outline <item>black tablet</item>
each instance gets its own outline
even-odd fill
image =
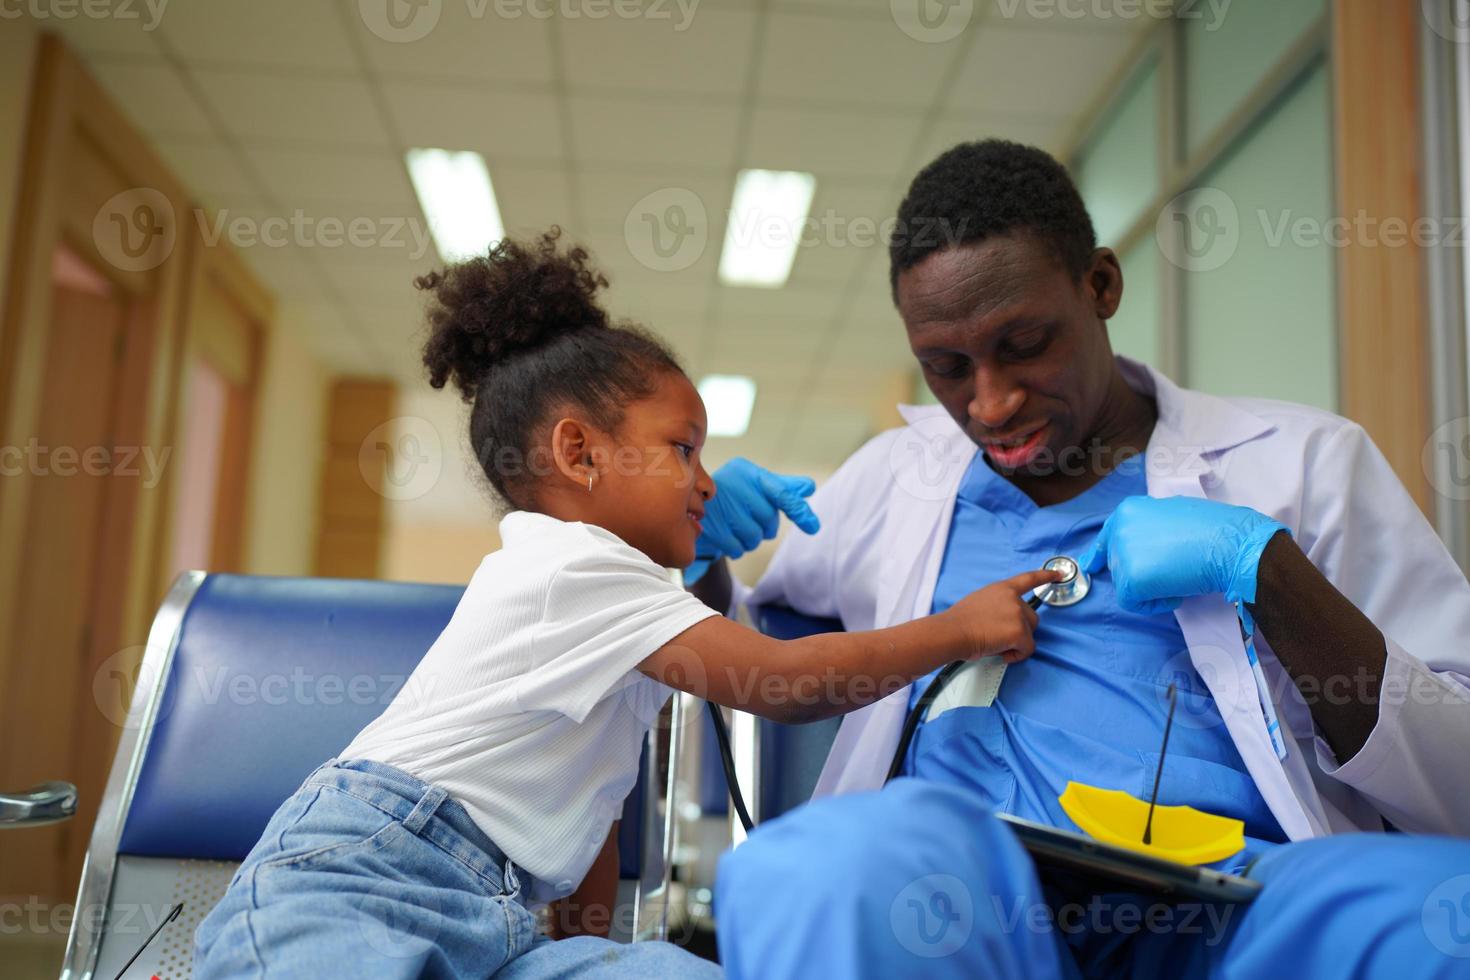
[[[1191,899],[1217,903],[1249,903],[1261,890],[1260,882],[1206,868],[1185,865],[1104,843],[1079,833],[1059,829],[1005,814],[997,814],[1012,830],[1039,867],[1072,873],[1097,882],[1106,891],[1122,889],[1155,895],[1168,899]]]

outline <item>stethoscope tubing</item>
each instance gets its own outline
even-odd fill
[[[931,705],[952,679],[971,660],[961,659],[945,665],[921,694],[906,716],[897,747],[884,780],[885,784],[900,772],[918,726]],[[717,705],[707,702],[733,807],[747,835],[754,826],[739,787],[726,723]],[[1055,556],[1042,567],[1048,567],[1060,559],[1070,563],[1072,575],[1060,582],[1049,583],[1035,590],[1026,602],[1034,611],[1044,604],[1049,604],[1057,588],[1070,585],[1081,576],[1081,587],[1057,605],[1070,605],[1083,599],[1091,587],[1075,560],[1065,556]]]

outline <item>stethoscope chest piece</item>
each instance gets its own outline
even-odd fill
[[[1067,578],[1050,586],[1042,597],[1042,602],[1052,607],[1066,607],[1076,604],[1086,597],[1090,590],[1090,578],[1080,567],[1074,558],[1067,556],[1056,556],[1047,560],[1043,565],[1044,569],[1064,572]]]

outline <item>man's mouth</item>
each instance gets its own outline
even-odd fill
[[[1027,434],[1011,438],[994,440],[982,439],[981,444],[987,455],[999,466],[1009,469],[1021,468],[1032,460],[1042,444],[1050,423],[1046,423]]]
[[[688,517],[695,527],[698,532],[702,532],[702,518],[705,516],[703,511],[690,510],[686,512]]]

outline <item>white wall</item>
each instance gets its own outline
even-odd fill
[[[281,309],[266,344],[251,460],[243,570],[257,574],[310,575],[314,564],[329,377],[300,338],[304,330],[288,309]]]

